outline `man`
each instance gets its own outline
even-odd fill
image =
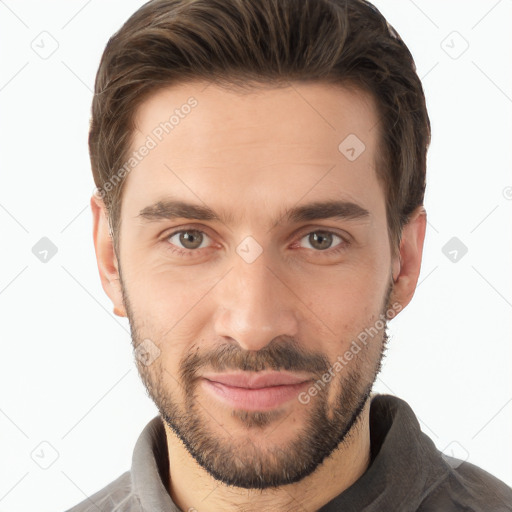
[[[409,50],[377,10],[363,0],[194,0],[149,1],[108,42],[97,74],[89,146],[97,192],[91,199],[96,254],[102,284],[118,315],[129,317],[138,371],[160,414],[147,425],[135,446],[131,470],[71,510],[76,511],[382,511],[512,510],[512,489],[475,465],[442,455],[421,429],[411,407],[395,396],[370,394],[387,344],[386,323],[408,305],[414,293],[420,270],[426,220],[423,202],[430,129],[423,91]]]

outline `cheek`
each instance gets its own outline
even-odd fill
[[[205,319],[212,313],[204,311],[207,303],[204,299],[216,281],[215,279],[186,279],[175,270],[168,269],[156,271],[137,272],[127,277],[125,284],[139,338],[148,338],[158,345],[161,353],[161,361],[163,368],[176,370],[179,363],[190,350],[193,343],[201,338],[201,330],[204,326]]]
[[[328,279],[322,280],[316,279],[314,285],[308,280],[302,282],[302,292],[305,299],[303,303],[307,306],[302,321],[302,336],[304,340],[310,340],[316,350],[323,352],[330,361],[335,361],[337,357],[343,354],[349,349],[352,342],[368,328],[375,324],[379,317],[387,289],[388,279],[387,275],[378,264],[374,268],[370,265],[361,273],[361,267],[345,268],[332,272]]]
[[[308,308],[319,316],[322,321],[332,328],[357,324],[369,317],[380,309],[388,280],[388,275],[383,269],[380,263],[371,261],[364,265],[346,265],[342,267],[332,268],[329,272],[322,275],[318,273],[313,276],[301,278],[300,294]]]
[[[173,320],[177,321],[185,315],[204,297],[205,297],[222,275],[218,270],[214,271],[197,267],[178,267],[162,261],[158,262],[149,262],[145,265],[133,266],[130,280],[130,296],[133,297],[132,302],[137,303],[139,311],[159,322],[161,320],[170,325]]]

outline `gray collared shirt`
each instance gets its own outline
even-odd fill
[[[377,394],[372,397],[370,412],[371,462],[367,470],[354,484],[320,508],[317,512],[449,512],[453,511],[478,512],[512,512],[512,488],[477,466],[442,454],[427,435],[421,431],[418,421],[412,410],[406,402],[394,396]],[[133,454],[131,470],[124,473],[104,488],[67,512],[183,512],[173,502],[169,493],[169,468],[166,436],[161,417],[157,416],[147,424],[136,443]]]

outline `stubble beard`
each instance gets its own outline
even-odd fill
[[[244,351],[236,344],[223,345],[206,354],[200,354],[197,346],[180,362],[178,376],[173,376],[161,364],[162,358],[158,358],[148,367],[137,360],[137,367],[146,391],[157,407],[162,419],[183,443],[190,454],[210,475],[224,484],[247,489],[268,489],[298,482],[314,472],[323,461],[350,439],[358,424],[382,364],[388,339],[386,313],[392,288],[390,283],[384,302],[383,314],[386,318],[381,336],[375,338],[362,348],[348,364],[306,404],[298,406],[310,408],[303,426],[293,440],[278,445],[274,443],[264,447],[262,441],[279,427],[286,427],[286,416],[280,408],[268,411],[231,410],[231,417],[253,437],[256,431],[261,434],[256,447],[247,434],[238,439],[222,426],[226,421],[217,421],[210,407],[208,411],[198,398],[199,371],[205,368],[216,371],[231,370],[259,371],[266,370],[308,371],[320,377],[333,366],[322,353],[304,353],[294,339],[279,337],[257,352]],[[146,338],[140,330],[123,285],[124,302],[131,328],[133,347],[137,347]],[[184,397],[180,404],[179,395]]]

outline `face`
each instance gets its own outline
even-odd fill
[[[296,482],[313,472],[346,438],[365,405],[378,372],[386,340],[385,320],[404,306],[391,304],[395,265],[388,240],[384,194],[375,169],[378,117],[371,98],[362,93],[318,83],[277,89],[267,88],[243,94],[200,83],[174,85],[155,94],[139,108],[132,150],[153,146],[127,176],[123,193],[119,252],[116,261],[120,279],[120,293],[109,292],[129,317],[139,374],[168,426],[209,474],[229,485],[260,489]]]

